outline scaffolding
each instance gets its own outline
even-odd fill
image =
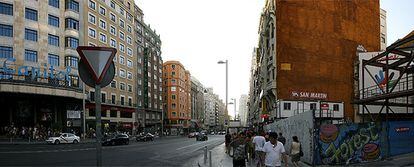
[[[360,66],[362,71],[362,81],[359,86],[362,88],[357,93],[353,104],[362,105],[362,121],[363,123],[368,115],[370,121],[377,122],[385,119],[388,122],[390,116],[394,118],[414,119],[414,112],[411,112],[409,110],[413,111],[414,107],[414,87],[413,83],[414,79],[414,31],[413,31],[404,38],[399,40],[387,47],[385,51],[367,60],[362,60],[362,66]],[[379,78],[371,73],[369,68],[381,68],[384,73],[383,82],[379,83]],[[393,111],[392,107],[402,107],[407,108],[407,113],[398,113]],[[371,111],[367,106],[380,106],[381,108],[379,112]],[[366,87],[365,86],[370,79],[374,86]],[[397,78],[394,80],[391,78]]]

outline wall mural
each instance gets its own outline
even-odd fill
[[[317,164],[327,164],[331,165],[336,164],[345,164],[356,163],[379,160],[381,158],[380,139],[381,125],[373,123],[367,123],[365,124],[346,124],[338,125],[330,124],[322,125],[318,130],[318,134],[316,142],[317,146],[315,160]]]

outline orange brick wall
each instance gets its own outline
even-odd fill
[[[328,93],[328,101],[344,101],[345,117],[353,119],[353,107],[351,104],[353,96],[353,62],[356,58],[356,48],[360,43],[369,51],[376,51],[380,49],[380,27],[379,0],[316,0],[312,1],[308,0],[276,0],[276,57],[277,71],[276,75],[277,81],[277,93],[278,99],[287,99],[291,98],[291,91],[293,90]],[[290,71],[280,69],[281,63],[290,63],[292,67]]]

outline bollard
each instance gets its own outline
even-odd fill
[[[204,151],[204,164],[208,163],[207,162],[207,146],[205,146]]]
[[[212,152],[210,149],[209,154],[209,167],[212,167]]]

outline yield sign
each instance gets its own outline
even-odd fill
[[[115,48],[105,47],[98,47],[82,46],[77,47],[77,51],[86,64],[96,83],[96,84],[100,84],[100,83],[105,75],[115,55],[117,50]]]

